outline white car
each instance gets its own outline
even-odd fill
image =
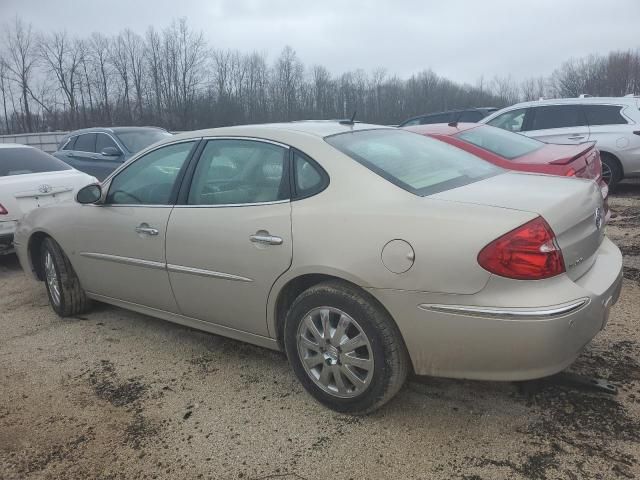
[[[611,189],[624,178],[640,176],[640,97],[631,95],[623,97],[587,97],[544,100],[520,103],[500,110],[484,118],[480,122],[529,136],[550,143],[581,143],[589,141],[597,141],[596,147],[600,150],[603,167],[603,177]]]
[[[29,146],[9,143],[0,145],[0,255],[12,253],[14,233],[18,222],[29,211],[43,206],[73,199],[77,190],[89,184],[97,182],[96,178],[76,170],[65,163],[42,151]]]

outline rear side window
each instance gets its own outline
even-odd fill
[[[585,112],[587,119],[589,125],[604,125],[627,124],[627,120],[621,115],[622,106],[606,105],[584,105],[583,108]]]
[[[301,152],[294,150],[293,155],[294,171],[296,198],[305,198],[316,194],[323,190],[328,185],[328,176],[316,165],[314,161]]]
[[[532,108],[532,115],[531,130],[539,130],[583,126],[587,125],[584,113],[579,105],[556,105],[552,106],[544,106]]]
[[[487,122],[489,125],[513,132],[519,132],[522,130],[527,109],[518,109],[506,112],[498,116]]]
[[[453,136],[507,159],[514,159],[531,153],[541,148],[544,143],[529,137],[489,126],[484,126],[463,131]]]
[[[16,147],[18,148],[0,148],[0,177],[7,176],[36,173],[70,170],[72,168],[65,163],[50,155],[34,148]]]
[[[465,111],[459,116],[458,121],[461,122],[466,122],[475,123],[480,121],[485,115],[478,111]]]
[[[286,167],[288,150],[280,146],[264,142],[240,139],[236,140],[209,140],[201,155],[195,170],[188,198],[188,205],[232,205],[262,203],[289,199],[289,177]]]
[[[406,131],[391,129],[376,129],[338,134],[324,138],[328,143],[390,182],[416,195],[425,196],[469,184],[501,173],[503,170],[463,150],[434,139]]]
[[[95,152],[96,138],[96,133],[91,133],[89,134],[83,134],[78,136],[75,143],[74,150],[76,151],[91,152]]]
[[[99,153],[103,151],[107,147],[114,147],[120,150],[117,146],[117,144],[113,141],[109,135],[100,132],[97,136],[95,151]]]
[[[439,114],[429,115],[421,118],[420,124],[429,124],[446,123],[450,121],[451,115],[450,113],[443,113]]]

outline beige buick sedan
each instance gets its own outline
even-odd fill
[[[93,299],[199,329],[286,352],[295,374],[311,395],[330,408],[359,415],[383,405],[400,389],[408,373],[473,379],[525,380],[554,374],[571,364],[584,346],[605,326],[610,307],[616,302],[621,286],[621,252],[604,234],[602,195],[593,181],[504,171],[454,147],[414,133],[372,125],[327,121],[220,128],[182,134],[144,150],[100,184],[86,187],[77,194],[77,202],[38,209],[25,217],[14,238],[23,268],[45,282],[52,307],[62,317],[87,311]]]

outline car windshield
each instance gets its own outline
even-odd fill
[[[501,173],[503,170],[469,153],[440,141],[406,131],[391,129],[376,129],[338,134],[324,138],[328,143],[384,178],[402,188],[417,195],[424,196],[469,184]]]
[[[492,127],[491,126],[473,128],[456,134],[453,136],[507,159],[514,159],[531,153],[541,148],[544,144],[543,142],[523,135]]]
[[[40,150],[30,147],[17,147],[13,148],[9,147],[0,147],[0,177],[27,174],[57,171],[70,170],[70,166],[54,157]]]
[[[130,130],[124,130],[116,132],[117,136],[127,149],[132,153],[136,153],[152,144],[165,139],[171,136],[171,134],[161,129],[134,129]]]

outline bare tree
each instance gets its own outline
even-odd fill
[[[11,74],[10,78],[17,84],[21,94],[21,105],[24,115],[23,129],[28,132],[33,132],[33,123],[31,111],[29,103],[33,70],[37,58],[36,53],[36,43],[32,31],[31,25],[26,25],[17,16],[12,24],[7,28],[5,34],[5,38],[7,45],[8,54],[5,60],[7,69]]]

